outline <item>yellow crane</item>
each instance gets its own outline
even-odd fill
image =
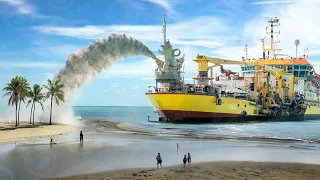
[[[246,65],[255,66],[256,71],[254,81],[254,99],[258,98],[257,97],[257,92],[260,85],[261,87],[260,79],[259,77],[261,73],[269,72],[275,76],[278,83],[277,88],[277,92],[282,100],[284,100],[284,90],[282,89],[286,88],[286,85],[284,75],[286,74],[286,70],[265,65],[261,64],[258,64],[253,61],[241,61],[225,59],[220,58],[216,58],[198,54],[196,58],[197,59],[192,60],[198,63],[198,72],[206,72],[210,69],[221,65]],[[289,88],[290,92],[289,93],[289,97],[291,97],[295,96],[294,93],[294,85],[297,81],[292,74],[290,78]],[[269,93],[269,79],[267,79],[263,89],[265,89],[264,92],[265,95]],[[209,62],[210,63],[214,64],[211,66],[209,66]]]
[[[239,61],[234,60],[230,60],[218,58],[209,57],[209,56],[200,55],[198,54],[196,58],[196,59],[192,60],[198,63],[198,71],[201,72],[205,72],[214,67],[216,67],[222,65],[248,65],[251,63]],[[209,63],[215,64],[209,67]]]

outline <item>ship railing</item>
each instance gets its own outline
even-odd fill
[[[193,78],[215,78],[216,76],[211,77],[209,73],[208,76],[208,77],[199,76],[201,75],[198,73],[194,73],[193,76]]]

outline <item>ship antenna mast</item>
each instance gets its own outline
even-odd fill
[[[246,57],[245,55],[245,60],[248,60],[248,48],[246,43],[245,47],[245,51],[246,55],[245,53]]]
[[[275,51],[280,50],[282,49],[277,48],[276,45],[278,43],[280,43],[280,41],[275,41],[274,35],[275,36],[276,36],[278,40],[278,36],[280,33],[280,31],[275,32],[274,29],[276,27],[280,26],[279,20],[276,16],[275,18],[270,18],[270,20],[268,21],[271,25],[271,30],[272,31],[268,32],[268,27],[266,27],[266,33],[270,35],[270,41],[271,39],[270,45],[270,49],[265,49],[263,50],[268,50],[272,52],[273,52],[274,56],[274,58],[276,58],[276,54]]]
[[[164,17],[162,26],[163,40],[163,45],[167,44],[166,43],[166,17],[164,13]]]

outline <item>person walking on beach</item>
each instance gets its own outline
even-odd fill
[[[177,142],[177,153],[178,155],[179,146]]]
[[[160,153],[158,153],[157,157],[156,155],[157,164],[157,168],[159,168],[159,163],[161,168],[162,168],[162,159],[160,155]]]
[[[191,156],[189,152],[187,158],[188,163],[189,167],[191,163]]]
[[[81,130],[80,132],[80,144],[82,142],[83,144],[83,134]]]
[[[183,160],[184,166],[185,167],[187,160],[186,156],[185,154]]]

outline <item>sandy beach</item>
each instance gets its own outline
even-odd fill
[[[9,123],[1,121],[0,124],[1,129],[0,132],[0,143],[21,141],[25,140],[29,138],[46,137],[52,136],[63,135],[64,135],[71,132],[77,128],[77,126],[71,125],[60,124],[46,125],[35,124],[35,126],[31,125],[27,122],[20,122],[20,123],[19,127],[15,128],[15,124],[13,123]]]
[[[320,154],[318,144],[303,143],[294,141],[269,141],[249,138],[245,140],[231,137],[213,136],[201,136],[188,131],[179,131],[175,129],[153,128],[145,128],[126,123],[102,120],[80,120],[82,126],[58,125],[45,126],[41,125],[33,128],[26,127],[13,130],[6,130],[0,131],[0,139],[5,142],[24,140],[23,142],[15,144],[9,143],[0,147],[0,174],[11,179],[46,179],[50,178],[63,179],[149,179],[239,179],[317,179],[320,175],[320,166],[318,161]],[[191,152],[193,164],[185,169],[181,166],[183,155],[189,152]],[[155,156],[159,151],[164,161],[163,169],[156,170]],[[50,135],[58,135],[54,138],[57,143],[53,145],[47,144]],[[84,131],[84,143],[79,143],[79,130]],[[180,143],[177,151],[176,143]],[[32,138],[42,136],[46,138]]]
[[[178,180],[191,179],[204,180],[208,179],[219,180],[223,179],[252,180],[265,179],[280,180],[303,179],[314,180],[320,178],[320,165],[301,164],[293,163],[284,163],[262,162],[212,162],[208,163],[203,163],[191,164],[188,168],[188,164],[185,169],[182,165],[169,167],[161,169],[150,168],[142,169],[132,169],[106,172],[61,178],[58,179],[69,180],[82,180],[80,179],[91,180],[118,180],[127,179],[136,180],[141,179],[160,180],[158,179],[169,180],[174,179]]]

